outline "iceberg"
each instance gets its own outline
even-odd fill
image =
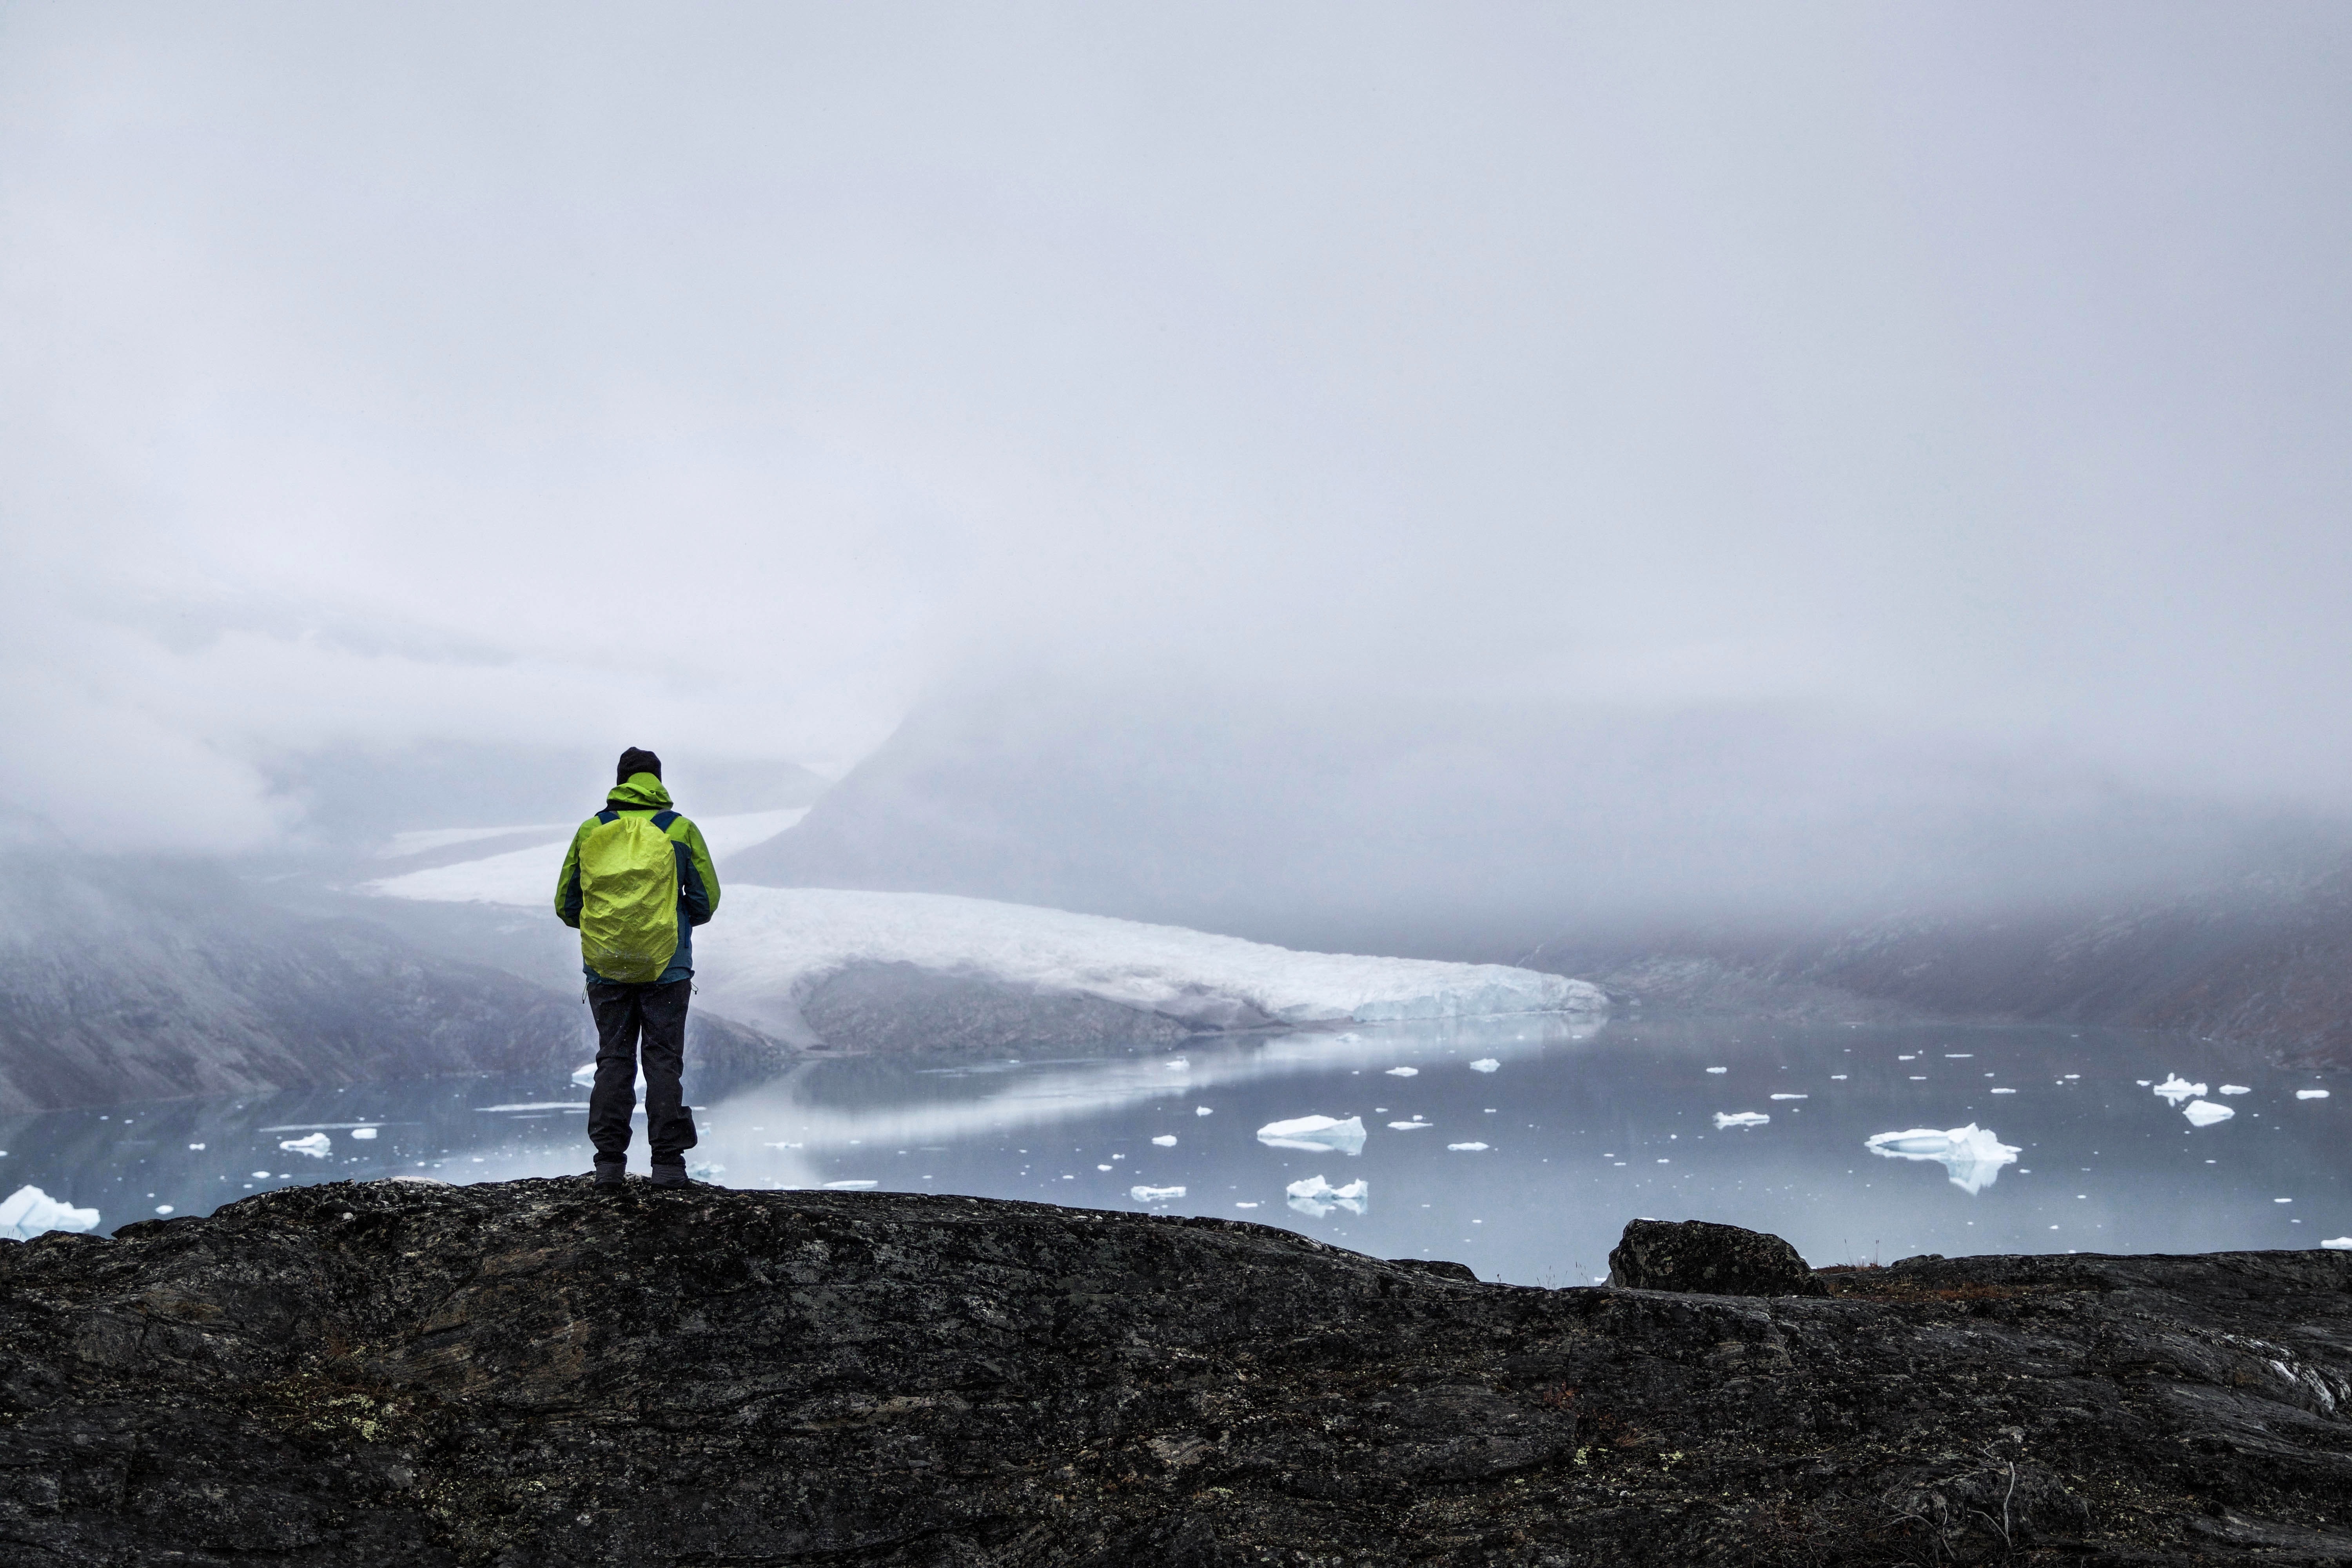
[[[1416,1119],[1410,1121],[1393,1121],[1387,1123],[1389,1129],[1400,1131],[1424,1130],[1433,1127],[1433,1123]]]
[[[2187,1100],[2202,1096],[2208,1092],[2208,1086],[2202,1083],[2192,1083],[2180,1078],[2176,1074],[2171,1074],[2163,1081],[2154,1086],[2152,1092],[2166,1099],[2176,1106]]]
[[[1336,1152],[1353,1156],[1360,1153],[1368,1134],[1360,1117],[1352,1116],[1343,1121],[1318,1115],[1272,1122],[1261,1127],[1256,1133],[1258,1141],[1269,1146],[1317,1152]]]
[[[2231,1084],[2223,1084],[2219,1087],[2219,1093],[2229,1096],[2243,1095],[2252,1092],[2249,1086]]]
[[[593,1087],[596,1070],[596,1063],[592,1060],[573,1070],[569,1080],[577,1087],[587,1088]]]
[[[1165,1147],[1173,1147],[1180,1142],[1175,1134],[1163,1134],[1153,1137],[1150,1141],[1155,1146]]]
[[[1152,1203],[1186,1196],[1187,1188],[1183,1185],[1156,1186],[1139,1184],[1129,1188],[1129,1195],[1132,1200],[1140,1203]]]
[[[693,1182],[712,1183],[725,1173],[724,1165],[705,1161],[690,1162],[688,1167],[688,1175]]]
[[[2322,1100],[2329,1098],[2330,1090],[2321,1089],[2301,1089],[2296,1091],[2295,1098],[2299,1100]]]
[[[1487,1058],[1472,1061],[1468,1065],[1472,1070],[1483,1073],[1492,1073],[1497,1071],[1501,1064],[1496,1058]]]
[[[326,1132],[314,1132],[302,1138],[280,1141],[278,1147],[283,1152],[294,1152],[317,1159],[325,1159],[331,1152],[331,1141]]]
[[[2236,1114],[2231,1108],[2204,1100],[2196,1100],[2182,1109],[2183,1116],[2195,1126],[2201,1127],[2211,1125],[2232,1118]]]
[[[1206,1117],[1213,1114],[1213,1109],[1206,1106],[1195,1106],[1195,1117]]]
[[[1795,1100],[1801,1100],[1808,1099],[1809,1095],[1804,1093],[1786,1092],[1777,1092],[1769,1095],[1769,1099],[1776,1101]]]
[[[1950,1183],[1973,1195],[1994,1184],[2000,1168],[2015,1161],[2021,1148],[2000,1143],[1992,1132],[1971,1123],[1949,1130],[1915,1129],[1873,1135],[1865,1140],[1865,1148],[1882,1157],[1938,1162],[1946,1166]]]
[[[825,1182],[823,1185],[824,1190],[842,1191],[873,1189],[879,1184],[874,1180],[852,1179]]]
[[[1342,1186],[1332,1186],[1320,1173],[1290,1184],[1286,1187],[1289,1207],[1315,1217],[1324,1217],[1335,1208],[1343,1208],[1360,1216],[1368,1212],[1368,1183],[1361,1178]]]
[[[27,1240],[51,1230],[85,1233],[98,1226],[101,1215],[97,1208],[78,1208],[50,1197],[41,1187],[26,1184],[0,1202],[0,1237]]]
[[[1728,1070],[1727,1067],[1717,1066],[1705,1068],[1706,1072],[1712,1075],[1718,1075],[1727,1074]]]
[[[1749,1111],[1728,1113],[1715,1113],[1714,1121],[1719,1131],[1735,1127],[1745,1128],[1765,1125],[1770,1121],[1770,1114]]]
[[[2352,1236],[2325,1239],[2319,1244],[2323,1248],[2339,1250],[2352,1250]]]
[[[1407,1078],[1418,1075],[1419,1069],[1412,1067],[1402,1066],[1386,1069],[1387,1075]]]
[[[1491,1147],[1485,1142],[1468,1142],[1450,1143],[1446,1146],[1449,1152],[1484,1152]]]

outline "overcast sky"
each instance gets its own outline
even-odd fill
[[[2081,753],[2141,781],[2352,802],[2352,10],[2315,5],[0,5],[0,678],[13,786],[85,843],[237,843],[284,821],[258,771],[271,753],[323,744],[620,743],[845,766],[938,679],[996,668],[1661,704],[1720,700],[1814,703]]]

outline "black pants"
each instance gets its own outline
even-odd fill
[[[624,1163],[631,1139],[636,1074],[641,1054],[645,1074],[648,1141],[654,1164],[677,1165],[698,1140],[691,1116],[683,1103],[680,1079],[691,981],[680,980],[665,984],[591,983],[585,987],[600,1036],[589,1109],[589,1131],[598,1163]]]

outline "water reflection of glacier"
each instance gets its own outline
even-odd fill
[[[1991,1131],[1971,1123],[1949,1130],[1916,1129],[1876,1134],[1864,1141],[1870,1152],[1882,1157],[1940,1163],[1947,1168],[1951,1184],[1974,1195],[1993,1184],[2001,1167],[2015,1162],[2021,1150],[2000,1142]]]
[[[1271,1037],[1211,1037],[1186,1041],[1182,1058],[1155,1056],[1025,1064],[1027,1071],[1008,1072],[1002,1062],[935,1069],[922,1076],[938,1086],[938,1098],[909,1102],[900,1092],[873,1105],[843,1104],[826,1086],[827,1070],[852,1064],[835,1061],[806,1064],[771,1084],[723,1101],[710,1120],[719,1128],[786,1129],[805,1153],[789,1168],[768,1163],[779,1185],[811,1184],[824,1155],[855,1145],[903,1147],[957,1143],[987,1134],[1044,1129],[1162,1100],[1187,1103],[1223,1089],[1293,1077],[1382,1076],[1400,1058],[1425,1066],[1471,1066],[1459,1058],[1475,1050],[1481,1060],[1508,1062],[1588,1040],[1607,1025],[1534,1015],[1438,1026],[1359,1026],[1342,1034],[1307,1032]],[[1411,1098],[1414,1088],[1397,1083],[1381,1089],[1381,1095]],[[729,1141],[724,1131],[704,1136],[705,1148]]]

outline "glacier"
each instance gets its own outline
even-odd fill
[[[824,980],[856,964],[904,964],[940,975],[982,980],[1045,995],[1090,997],[1204,1030],[1266,1025],[1312,1026],[1463,1019],[1535,1014],[1600,1016],[1609,1007],[1603,992],[1586,982],[1513,966],[1306,952],[1182,928],[956,895],[736,885],[726,888],[719,918],[696,933],[698,996],[715,1011],[806,1037],[797,1004]],[[360,890],[386,898],[544,909],[549,904],[565,844],[551,844],[372,881]],[[782,813],[702,820],[715,856],[756,829],[772,834]]]
[[[27,1184],[0,1202],[0,1237],[26,1241],[50,1230],[86,1233],[99,1226],[100,1215],[99,1209],[76,1207],[50,1197],[43,1189]]]
[[[1945,1165],[1951,1183],[1972,1195],[1993,1184],[2001,1167],[2015,1161],[2021,1148],[2001,1143],[1991,1131],[1970,1123],[1950,1130],[1916,1129],[1876,1134],[1865,1139],[1865,1147],[1876,1156],[1937,1162]]]

